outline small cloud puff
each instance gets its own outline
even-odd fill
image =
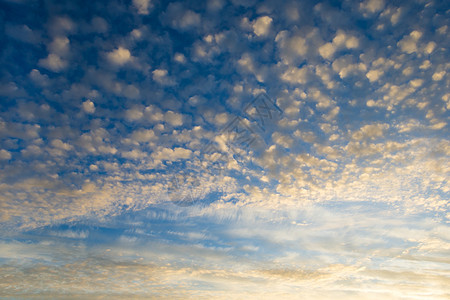
[[[273,21],[272,18],[271,18],[267,16],[262,16],[264,17],[260,17],[255,21],[254,21],[253,25],[252,25],[254,33],[258,36],[265,36],[269,33],[272,22]]]
[[[360,4],[360,10],[366,13],[370,13],[371,14],[381,11],[384,7],[385,3],[384,4],[384,0],[367,0],[361,3]]]
[[[84,102],[83,101],[82,107],[85,112],[90,113],[90,114],[95,112],[95,107],[94,103],[90,100],[89,99]]]
[[[131,61],[132,57],[130,52],[127,48],[120,47],[116,49],[108,53],[107,52],[107,57],[110,62],[115,65],[121,66],[125,64],[130,61]]]
[[[397,44],[403,52],[405,52],[409,54],[410,54],[418,51],[417,44],[418,40],[421,38],[422,34],[421,32],[414,30],[416,31],[412,31],[409,35],[403,37],[402,40],[397,43]],[[432,51],[431,48],[430,51]]]
[[[153,5],[152,4],[150,0],[133,0],[132,2],[135,7],[138,11],[138,14],[147,15],[149,14],[149,9],[151,9]]]
[[[63,59],[56,54],[52,53],[50,53],[47,58],[39,60],[38,65],[47,69],[54,72],[59,72],[65,69],[68,65],[67,61]]]
[[[6,150],[2,149],[1,151],[0,149],[0,160],[8,160],[12,158],[12,156],[10,152]]]
[[[153,76],[153,80],[154,80],[160,84],[163,85],[168,85],[166,86],[174,85],[174,81],[168,75],[168,71],[164,69],[157,69],[152,72]]]
[[[331,59],[336,51],[343,48],[352,49],[358,48],[359,46],[359,41],[357,37],[350,35],[349,35],[344,32],[340,30],[339,30],[331,43],[330,42],[325,44],[320,47],[319,48],[319,53],[323,58],[327,59]]]
[[[184,8],[181,3],[171,3],[168,8],[164,16],[169,25],[173,28],[181,31],[185,31],[191,29],[200,25],[201,19],[199,14],[191,10]]]

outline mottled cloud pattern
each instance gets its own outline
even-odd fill
[[[124,1],[1,1],[0,144],[0,295],[7,298],[284,299],[446,299],[450,297],[449,259],[450,255],[449,117],[450,103],[449,4],[445,1],[351,1],[255,1],[249,0],[175,1],[136,0]]]

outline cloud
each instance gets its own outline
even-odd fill
[[[174,80],[169,77],[171,76],[168,76],[168,71],[164,69],[157,69],[152,72],[153,76],[153,79],[160,84],[170,86],[175,84]]]
[[[436,72],[432,75],[432,79],[435,81],[439,81],[443,79],[446,74],[446,71],[439,71],[441,72]]]
[[[138,11],[138,13],[144,15],[148,15],[149,13],[149,9],[151,9],[153,5],[151,2],[151,0],[133,0],[132,2],[135,7]]]
[[[50,83],[48,75],[44,74],[41,74],[39,70],[35,69],[34,69],[30,71],[29,76],[33,82],[43,87],[48,86]]]
[[[57,37],[49,44],[48,48],[50,52],[56,54],[60,56],[63,56],[67,54],[69,50],[69,46],[70,42],[68,38],[66,37]]]
[[[290,67],[281,75],[281,79],[290,83],[292,83],[303,84],[307,82],[308,78],[308,70],[306,67],[298,68],[294,67]]]
[[[366,77],[368,78],[370,82],[373,82],[379,80],[379,79],[384,73],[384,71],[382,70],[370,70],[370,71],[366,73]]]
[[[368,124],[370,125],[365,125],[362,127],[356,132],[352,134],[352,139],[357,140],[373,139],[378,138],[383,136],[385,130],[389,129],[389,124]]]
[[[415,30],[408,35],[405,35],[397,44],[403,52],[410,54],[418,51],[417,44],[418,40],[422,37],[422,32]]]
[[[359,4],[359,9],[364,12],[373,14],[374,13],[378,12],[383,9],[384,5],[385,5],[384,0],[367,0]]]
[[[172,111],[169,111],[165,113],[164,117],[164,121],[165,121],[171,125],[174,126],[179,126],[183,125],[183,115]]]
[[[260,36],[265,36],[269,33],[272,22],[273,21],[272,18],[271,18],[267,16],[263,16],[254,21],[252,26],[254,31],[255,35]]]
[[[448,262],[449,237],[448,180],[450,150],[448,139],[448,50],[445,19],[446,6],[437,2],[425,3],[350,0],[337,5],[334,0],[327,3],[257,1],[181,1],[163,4],[152,1],[112,1],[106,5],[90,3],[31,2],[13,3],[7,0],[2,44],[0,93],[6,99],[0,103],[0,232],[0,287],[5,297],[92,298],[336,299],[444,298],[448,293],[445,267]],[[32,6],[38,11],[20,19],[13,18]],[[234,127],[229,123],[239,116],[248,127]],[[267,103],[255,101],[262,92],[267,94]],[[249,131],[256,140],[246,145]]]
[[[3,160],[8,160],[12,158],[12,156],[10,152],[6,150],[2,149],[1,151],[0,149],[0,159]]]
[[[181,31],[185,31],[193,29],[199,26],[201,22],[201,18],[199,14],[191,10],[184,7],[182,3],[178,2],[176,3],[170,3],[168,7],[166,12],[163,17],[166,22],[173,28]]]
[[[344,48],[351,49],[355,49],[359,47],[359,41],[357,37],[350,35],[349,35],[342,31],[338,31],[336,35],[333,39],[332,43],[326,43],[319,47],[319,53],[323,58],[327,59],[331,59],[334,55],[337,50]]]
[[[44,59],[40,59],[38,63],[38,65],[54,72],[59,72],[67,68],[68,64],[68,62],[57,55],[52,53],[51,53]]]
[[[82,107],[84,111],[90,114],[94,113],[95,111],[95,107],[94,103],[90,100],[89,99],[87,100],[86,101],[82,103]]]
[[[108,53],[107,52],[107,57],[110,62],[115,65],[121,66],[131,61],[132,57],[130,51],[127,49],[122,47],[118,47],[118,48]]]

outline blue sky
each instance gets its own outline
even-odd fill
[[[448,299],[450,295],[449,112],[450,108],[449,47],[450,5],[444,1],[388,1],[382,0],[346,1],[283,1],[227,0],[167,2],[150,0],[114,1],[59,1],[1,0],[0,147],[0,296],[8,298],[173,299]]]

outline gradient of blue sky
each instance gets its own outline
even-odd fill
[[[221,0],[168,2],[151,0],[73,1],[1,0],[0,143],[0,296],[13,298],[210,299],[450,299],[449,109],[450,2],[434,0],[294,1]],[[282,111],[262,126],[243,109],[264,92]],[[257,142],[249,146],[230,142],[226,127],[237,117],[254,131]],[[213,144],[218,153],[204,151],[207,143]]]

